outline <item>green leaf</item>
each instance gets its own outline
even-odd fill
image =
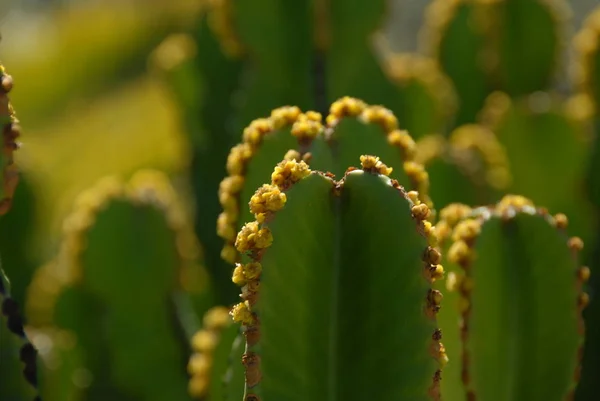
[[[492,217],[484,223],[474,247],[475,259],[467,270],[469,290],[461,290],[467,295],[470,307],[465,314],[467,365],[468,389],[480,400],[563,400],[574,388],[575,369],[579,362],[578,352],[582,339],[578,301],[580,295],[577,277],[578,263],[567,243],[567,238],[548,222],[544,216],[519,213],[512,219]]]
[[[316,174],[307,177],[288,191],[286,205],[268,225],[275,240],[263,255],[260,295],[256,308],[260,321],[260,339],[258,347],[262,362],[261,390],[265,399],[302,400],[429,399],[428,391],[437,368],[436,360],[429,352],[436,325],[434,320],[425,316],[424,309],[429,286],[423,275],[422,254],[427,242],[417,232],[410,211],[410,204],[387,178],[355,171],[347,175],[340,196],[334,194],[332,180]]]

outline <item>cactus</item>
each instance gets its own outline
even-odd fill
[[[210,0],[195,25],[169,36],[151,55],[151,65],[170,88],[189,136],[191,200],[159,173],[141,172],[126,183],[110,177],[79,197],[74,212],[64,221],[65,237],[55,257],[38,269],[27,293],[28,331],[42,358],[41,391],[45,399],[186,400],[234,401],[337,400],[593,400],[600,365],[596,341],[599,325],[597,224],[598,106],[598,13],[592,15],[576,39],[575,91],[567,94],[553,85],[563,68],[564,33],[569,14],[564,0],[432,0],[426,12],[420,53],[394,53],[378,31],[386,11],[385,2],[242,0]],[[6,96],[13,82],[2,72],[0,115],[4,129],[2,204],[7,211],[17,181],[12,152],[19,129]],[[25,265],[12,241],[0,236],[12,270]],[[14,274],[21,292],[29,284],[27,275]],[[590,308],[581,320],[588,299],[586,281],[591,273]],[[8,217],[24,221],[16,207],[26,207],[18,202]],[[2,218],[0,232],[16,233]],[[194,205],[193,218],[181,205]],[[196,263],[203,260],[208,276]]]
[[[7,398],[39,401],[36,388],[38,384],[37,369],[38,356],[36,350],[26,335],[24,327],[24,319],[18,303],[11,296],[9,282],[0,264],[0,305],[1,309],[0,328],[0,351],[0,394]]]
[[[598,223],[597,215],[600,204],[600,121],[598,111],[600,97],[600,54],[599,50],[600,38],[600,8],[596,7],[594,11],[587,17],[581,29],[574,38],[576,58],[573,68],[573,79],[578,93],[574,98],[582,113],[591,123],[591,131],[594,135],[589,145],[592,149],[590,159],[586,166],[588,170],[586,176],[587,192],[596,212],[596,223]],[[600,372],[600,347],[589,339],[597,338],[600,334],[600,301],[598,297],[600,293],[600,281],[597,276],[600,269],[600,238],[596,237],[593,248],[588,257],[592,274],[590,282],[590,291],[593,295],[590,306],[586,312],[586,341],[581,382],[577,392],[576,400],[583,400],[594,399],[596,392],[596,378]]]
[[[412,194],[407,194],[397,181],[387,178],[392,169],[373,156],[361,156],[362,170],[350,169],[339,182],[328,175],[311,171],[305,163],[285,160],[276,166],[270,184],[261,186],[250,200],[250,208],[257,219],[241,228],[236,240],[236,249],[246,255],[247,262],[238,264],[233,274],[233,281],[242,287],[242,302],[232,309],[233,320],[242,323],[246,342],[246,351],[242,358],[246,374],[246,399],[364,399],[370,395],[378,399],[395,399],[403,396],[415,399],[439,398],[440,365],[445,359],[435,318],[441,298],[440,292],[431,290],[430,284],[444,272],[438,264],[439,253],[427,244],[434,240],[427,219],[430,209]],[[369,345],[376,337],[387,344],[386,348],[373,349]],[[387,225],[386,230],[369,230],[372,224]],[[403,310],[403,320],[389,319]],[[303,339],[296,338],[296,332],[306,333]],[[396,355],[404,355],[401,362]],[[363,320],[358,326],[355,319]]]
[[[40,260],[38,253],[33,251],[34,230],[39,216],[36,209],[37,198],[31,177],[26,175],[21,177],[14,194],[11,211],[5,215],[0,217],[0,253],[3,257],[4,267],[7,276],[11,278],[11,296],[21,305],[25,305],[26,287],[30,282]]]
[[[496,206],[471,210],[465,205],[456,205],[442,212],[454,228],[452,234],[452,243],[447,254],[450,264],[460,266],[460,270],[449,267],[452,281],[450,290],[457,291],[460,326],[462,368],[459,373],[457,365],[447,373],[454,378],[461,376],[465,389],[460,389],[450,380],[447,387],[448,393],[457,399],[463,398],[466,389],[467,399],[493,399],[502,400],[525,399],[564,399],[571,395],[579,378],[579,362],[582,352],[584,329],[581,311],[588,303],[588,295],[582,291],[582,286],[589,277],[589,267],[579,267],[578,255],[584,245],[579,237],[566,237],[567,218],[563,213],[552,216],[544,209],[536,208],[530,200],[519,196],[506,196]],[[552,274],[548,274],[548,265],[553,265]]]
[[[81,194],[73,212],[64,222],[65,237],[55,264],[51,269],[39,271],[29,290],[37,296],[31,298],[28,307],[32,325],[40,330],[52,325],[74,334],[78,352],[83,354],[81,364],[76,370],[87,372],[89,379],[80,391],[94,397],[161,399],[167,396],[186,400],[186,379],[184,361],[187,357],[188,339],[201,325],[195,317],[212,303],[206,276],[197,263],[200,251],[190,227],[186,223],[186,216],[166,178],[159,172],[143,171],[138,173],[126,184],[115,178],[106,178],[90,191]],[[136,297],[131,297],[131,288],[136,288]],[[138,363],[141,357],[145,360],[143,369]]]

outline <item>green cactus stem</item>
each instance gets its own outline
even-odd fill
[[[388,51],[389,55],[385,63],[386,72],[397,89],[398,105],[396,113],[402,128],[410,132],[416,140],[426,135],[446,132],[453,122],[454,116],[458,105],[454,88],[452,82],[441,71],[436,61],[430,58],[416,54],[394,54]]]
[[[193,337],[191,341],[193,352],[188,364],[188,371],[191,377],[188,389],[191,395],[196,399],[222,401],[224,397],[226,374],[230,366],[229,358],[233,344],[239,333],[239,325],[232,324],[229,314],[229,308],[219,306],[212,308],[206,312],[203,318],[203,327]],[[237,384],[243,387],[243,379]]]
[[[244,400],[270,399],[285,400],[330,400],[398,399],[405,397],[416,400],[439,399],[440,367],[446,360],[440,332],[436,327],[435,316],[440,307],[441,294],[431,289],[431,283],[442,276],[444,270],[439,263],[440,255],[428,243],[436,244],[429,221],[430,209],[418,200],[416,193],[408,193],[394,180],[388,179],[391,169],[374,156],[361,156],[361,170],[350,168],[341,181],[336,182],[328,175],[313,171],[302,161],[284,160],[275,167],[270,184],[261,186],[250,200],[250,208],[257,219],[241,228],[236,240],[237,250],[245,255],[234,271],[232,280],[242,287],[242,302],[231,310],[234,321],[242,323],[247,346],[241,361],[245,367],[246,389]],[[386,345],[374,349],[372,343]]]
[[[243,142],[232,148],[227,160],[227,168],[228,176],[220,183],[219,198],[223,211],[219,216],[217,223],[217,231],[220,237],[226,240],[226,244],[222,251],[222,258],[231,263],[238,261],[238,254],[234,246],[236,233],[244,222],[251,220],[252,214],[240,206],[249,200],[257,187],[269,177],[273,167],[287,152],[289,158],[296,158],[300,159],[310,141],[318,134],[322,132],[321,115],[315,112],[302,113],[298,107],[282,107],[272,111],[270,117],[254,120],[243,132]]]
[[[25,298],[26,290],[38,265],[39,256],[35,252],[32,244],[38,216],[35,203],[37,199],[34,192],[34,183],[30,175],[22,173],[13,197],[13,204],[9,213],[0,217],[0,254],[3,258],[5,272],[12,279],[11,296],[21,305],[25,305]]]
[[[11,206],[14,193],[19,179],[17,166],[14,162],[14,158],[13,153],[18,147],[16,140],[20,135],[20,127],[14,110],[9,100],[8,93],[12,90],[13,84],[13,80],[11,76],[7,74],[4,66],[0,63],[0,128],[2,131],[2,150],[0,153],[0,215],[7,213]]]
[[[242,359],[245,351],[245,337],[241,334],[234,340],[228,360],[229,366],[225,376],[225,380],[224,401],[235,401],[244,400],[245,384],[245,368],[242,363]]]
[[[24,317],[17,302],[10,295],[10,284],[0,264],[0,343],[0,394],[9,399],[28,400],[40,401],[37,391],[38,386],[37,351],[27,337],[24,326]]]
[[[494,72],[496,87],[508,93],[512,96],[518,96],[549,89],[553,83],[563,59],[563,52],[567,43],[563,38],[567,37],[567,29],[571,13],[568,2],[564,0],[501,0],[492,2],[486,10],[487,30],[491,45],[496,48],[498,62]]]
[[[582,291],[582,286],[589,276],[588,267],[580,267],[578,258],[584,242],[577,237],[568,238],[565,232],[568,222],[564,214],[550,215],[545,209],[537,208],[525,197],[508,195],[495,206],[475,209],[455,226],[452,236],[453,243],[448,252],[448,259],[462,268],[463,272],[456,285],[461,297],[462,378],[469,400],[563,400],[572,397],[579,375],[579,366],[583,343],[584,327],[581,313],[588,301],[588,295]]]
[[[481,17],[481,0],[433,0],[426,10],[425,21],[420,34],[422,52],[437,60],[443,72],[452,80],[458,96],[460,105],[455,122],[458,125],[466,123],[475,122],[477,113],[483,105],[485,99],[491,88],[488,76],[488,72],[491,68],[489,56],[484,51],[486,45],[485,34],[485,22]]]
[[[480,117],[482,123],[496,134],[498,140],[505,149],[512,171],[519,173],[513,175],[512,185],[507,189],[511,193],[517,193],[539,202],[552,210],[561,210],[570,217],[571,226],[587,242],[594,237],[594,222],[588,217],[592,211],[591,206],[585,198],[584,182],[580,177],[584,177],[586,166],[580,160],[586,160],[590,145],[585,126],[579,118],[571,114],[572,109],[556,95],[551,93],[538,92],[523,98],[512,100],[503,92],[495,92],[489,96]],[[560,163],[548,163],[548,160],[560,160]]]
[[[201,251],[188,221],[187,216],[167,178],[160,172],[140,171],[126,184],[118,179],[108,177],[92,189],[81,194],[74,210],[64,223],[65,237],[53,269],[39,271],[30,288],[29,306],[33,324],[43,327],[50,324],[73,333],[83,360],[78,369],[86,371],[89,379],[80,392],[97,397],[154,400],[174,399],[179,400],[190,399],[186,391],[188,379],[185,370],[188,342],[180,324],[193,326],[194,322],[175,322],[180,315],[175,312],[175,297],[187,296],[197,313],[203,314],[212,301],[208,286],[208,278],[198,263]]]
[[[234,296],[220,256],[223,241],[215,234],[214,225],[206,223],[215,220],[220,210],[217,194],[220,180],[225,172],[216,173],[215,168],[221,169],[225,164],[228,152],[236,142],[237,126],[232,99],[239,85],[242,61],[223,53],[223,41],[219,42],[212,27],[221,31],[222,19],[227,18],[220,9],[218,4],[213,4],[198,22],[198,27],[186,34],[175,34],[167,38],[154,52],[151,58],[154,66],[161,72],[161,76],[168,82],[176,99],[181,106],[183,119],[192,147],[192,163],[190,171],[190,180],[195,201],[195,230],[206,250],[205,261],[221,304],[233,302]]]
[[[339,175],[364,152],[385,155],[395,171],[391,176],[401,182],[409,182],[411,189],[417,190],[428,205],[432,206],[429,192],[429,177],[423,166],[415,161],[415,142],[406,130],[398,130],[398,121],[391,111],[381,106],[371,106],[358,99],[346,97],[333,103],[324,125],[320,113],[312,111],[302,113],[299,108],[286,106],[273,110],[270,117],[255,120],[244,130],[242,143],[232,148],[227,163],[228,176],[222,181],[219,196],[223,210],[218,219],[217,228],[218,234],[228,242],[221,253],[224,259],[231,262],[240,261],[233,245],[236,233],[243,223],[252,220],[252,215],[247,211],[239,206],[248,201],[257,187],[269,177],[273,166],[285,155],[285,159],[304,160],[317,169]]]
[[[313,70],[315,57],[314,42],[314,12],[310,1],[301,0],[290,3],[284,3],[278,0],[242,0],[235,2],[232,11],[233,19],[237,34],[247,52],[248,58],[245,68],[245,77],[242,83],[243,91],[238,103],[240,123],[246,125],[257,116],[264,115],[279,105],[286,104],[296,104],[302,108],[315,108],[314,88],[315,84]]]

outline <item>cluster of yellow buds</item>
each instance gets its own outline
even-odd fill
[[[364,171],[373,173],[377,173],[382,175],[389,176],[393,170],[393,169],[389,167],[380,161],[379,157],[372,156],[368,155],[361,155],[360,158],[361,166]]]
[[[213,364],[213,357],[214,351],[218,344],[220,336],[223,330],[231,324],[228,314],[227,308],[221,306],[212,308],[205,313],[203,320],[203,328],[192,337],[191,344],[193,352],[188,363],[188,372],[191,377],[189,383],[188,390],[191,396],[198,399],[204,399],[208,394],[209,386],[211,379],[211,371]]]
[[[217,234],[226,241],[221,253],[222,258],[233,264],[239,256],[235,243],[240,213],[240,195],[244,187],[247,168],[254,155],[256,154],[266,135],[270,134],[287,126],[291,127],[291,134],[298,139],[299,144],[306,144],[323,131],[320,114],[315,112],[302,113],[297,106],[285,106],[273,110],[269,118],[261,118],[253,121],[243,130],[243,142],[233,147],[228,157],[226,166],[228,175],[221,183],[219,189],[219,201],[224,211],[217,218]],[[290,184],[302,174],[302,169],[307,170],[306,164],[300,166],[292,165],[286,166],[284,162],[279,164],[280,170],[276,172],[279,181],[273,183],[274,185],[281,186],[286,183]],[[305,155],[293,150],[286,154],[285,161],[299,160]],[[265,216],[257,217],[258,222],[262,222]],[[289,176],[284,175],[289,172]]]

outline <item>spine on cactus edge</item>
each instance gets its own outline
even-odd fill
[[[242,288],[241,297],[243,301],[233,307],[230,313],[234,321],[241,323],[246,341],[246,349],[241,361],[245,368],[246,388],[244,401],[260,401],[260,384],[262,376],[260,365],[259,343],[260,339],[260,317],[253,308],[259,299],[261,274],[262,270],[261,259],[264,253],[273,243],[273,236],[269,228],[263,224],[273,219],[278,211],[284,207],[287,201],[286,193],[292,186],[311,174],[320,174],[332,180],[332,175],[310,170],[305,161],[284,160],[276,166],[271,178],[271,184],[265,184],[256,191],[249,204],[256,220],[245,225],[238,234],[235,245],[239,252],[249,255],[251,261],[245,264],[237,263],[231,280]],[[406,193],[396,180],[390,182],[410,203],[413,218],[416,222],[418,232],[428,240],[428,245],[423,254],[424,274],[430,284],[444,276],[441,262],[441,255],[436,248],[437,240],[431,223],[427,220],[430,216],[430,208],[425,204],[420,202],[416,190]],[[388,176],[392,171],[375,156],[361,156],[362,171],[367,173]],[[438,290],[429,289],[425,299],[425,314],[433,320],[439,308],[442,296]],[[432,334],[431,354],[443,366],[447,360],[440,330],[436,329]],[[439,385],[442,371],[438,369],[433,376],[429,394],[435,401],[440,399]],[[334,182],[334,195],[340,196],[344,186],[345,177],[338,182]],[[349,168],[345,174],[352,173],[357,168]]]
[[[37,390],[38,388],[37,365],[37,360],[38,352],[26,335],[24,327],[25,322],[24,317],[20,310],[20,308],[16,301],[10,297],[10,292],[8,280],[4,275],[0,265],[0,307],[2,315],[6,318],[6,322],[0,321],[0,324],[6,324],[9,331],[19,338],[22,345],[19,350],[19,358],[24,365],[23,371],[23,375],[26,381]],[[38,395],[34,401],[42,401]]]
[[[350,97],[343,97],[335,102],[331,105],[329,114],[326,119],[326,127],[325,134],[327,140],[331,140],[337,125],[345,118],[356,118],[366,124],[374,124],[379,126],[383,131],[388,143],[398,150],[404,162],[403,169],[410,181],[412,186],[419,194],[420,199],[429,207],[433,209],[433,202],[429,196],[429,189],[430,187],[429,176],[423,165],[415,161],[416,151],[416,143],[407,131],[398,129],[398,121],[395,115],[388,109],[382,106],[376,105],[368,105],[361,100]]]
[[[219,190],[219,200],[223,209],[217,220],[217,234],[226,241],[221,254],[224,260],[231,263],[235,263],[239,256],[234,245],[235,239],[240,223],[240,208],[241,196],[245,183],[248,167],[254,157],[258,152],[265,137],[271,135],[276,131],[287,128],[291,128],[291,133],[298,141],[298,151],[292,149],[286,154],[285,159],[290,160],[308,160],[310,156],[307,151],[312,140],[323,131],[322,118],[319,113],[310,111],[303,114],[298,107],[288,106],[272,110],[270,118],[263,118],[252,121],[243,131],[243,141],[231,149],[226,166],[228,176],[221,182]]]
[[[11,206],[12,200],[18,181],[18,170],[13,158],[13,153],[18,147],[16,140],[20,135],[20,128],[18,124],[18,120],[9,99],[8,94],[12,89],[13,85],[13,80],[11,76],[7,74],[4,66],[0,63],[0,128],[2,131],[2,155],[0,155],[0,174],[2,174],[2,179],[0,191],[0,215],[7,213]]]
[[[471,380],[471,356],[466,345],[470,338],[470,333],[472,306],[472,292],[474,287],[473,272],[473,265],[479,255],[475,255],[475,247],[485,225],[493,218],[499,218],[504,223],[509,222],[522,214],[536,216],[544,219],[549,226],[553,227],[560,233],[564,234],[568,224],[568,220],[566,216],[560,213],[552,216],[545,209],[536,207],[530,200],[521,196],[507,195],[496,206],[472,209],[467,206],[459,204],[451,205],[441,211],[444,228],[437,233],[447,237],[451,231],[453,242],[448,252],[448,260],[460,266],[465,273],[448,278],[448,289],[458,290],[461,296],[461,312],[463,320],[461,327],[461,336],[463,343],[462,357],[463,361],[462,379],[467,391],[467,395],[470,400],[478,399]],[[582,312],[589,301],[589,297],[583,290],[583,286],[590,276],[590,269],[585,266],[581,266],[575,272],[574,282],[577,294],[577,299],[573,299],[573,304],[577,311],[578,326],[577,331],[580,338],[576,359],[580,361],[583,350],[583,338],[585,330]],[[583,241],[578,237],[565,237],[566,241],[565,245],[570,251],[573,260],[577,261],[580,252],[583,248]],[[580,374],[580,367],[578,362],[572,375],[572,383],[578,383]],[[575,390],[572,384],[566,399],[572,399]]]

